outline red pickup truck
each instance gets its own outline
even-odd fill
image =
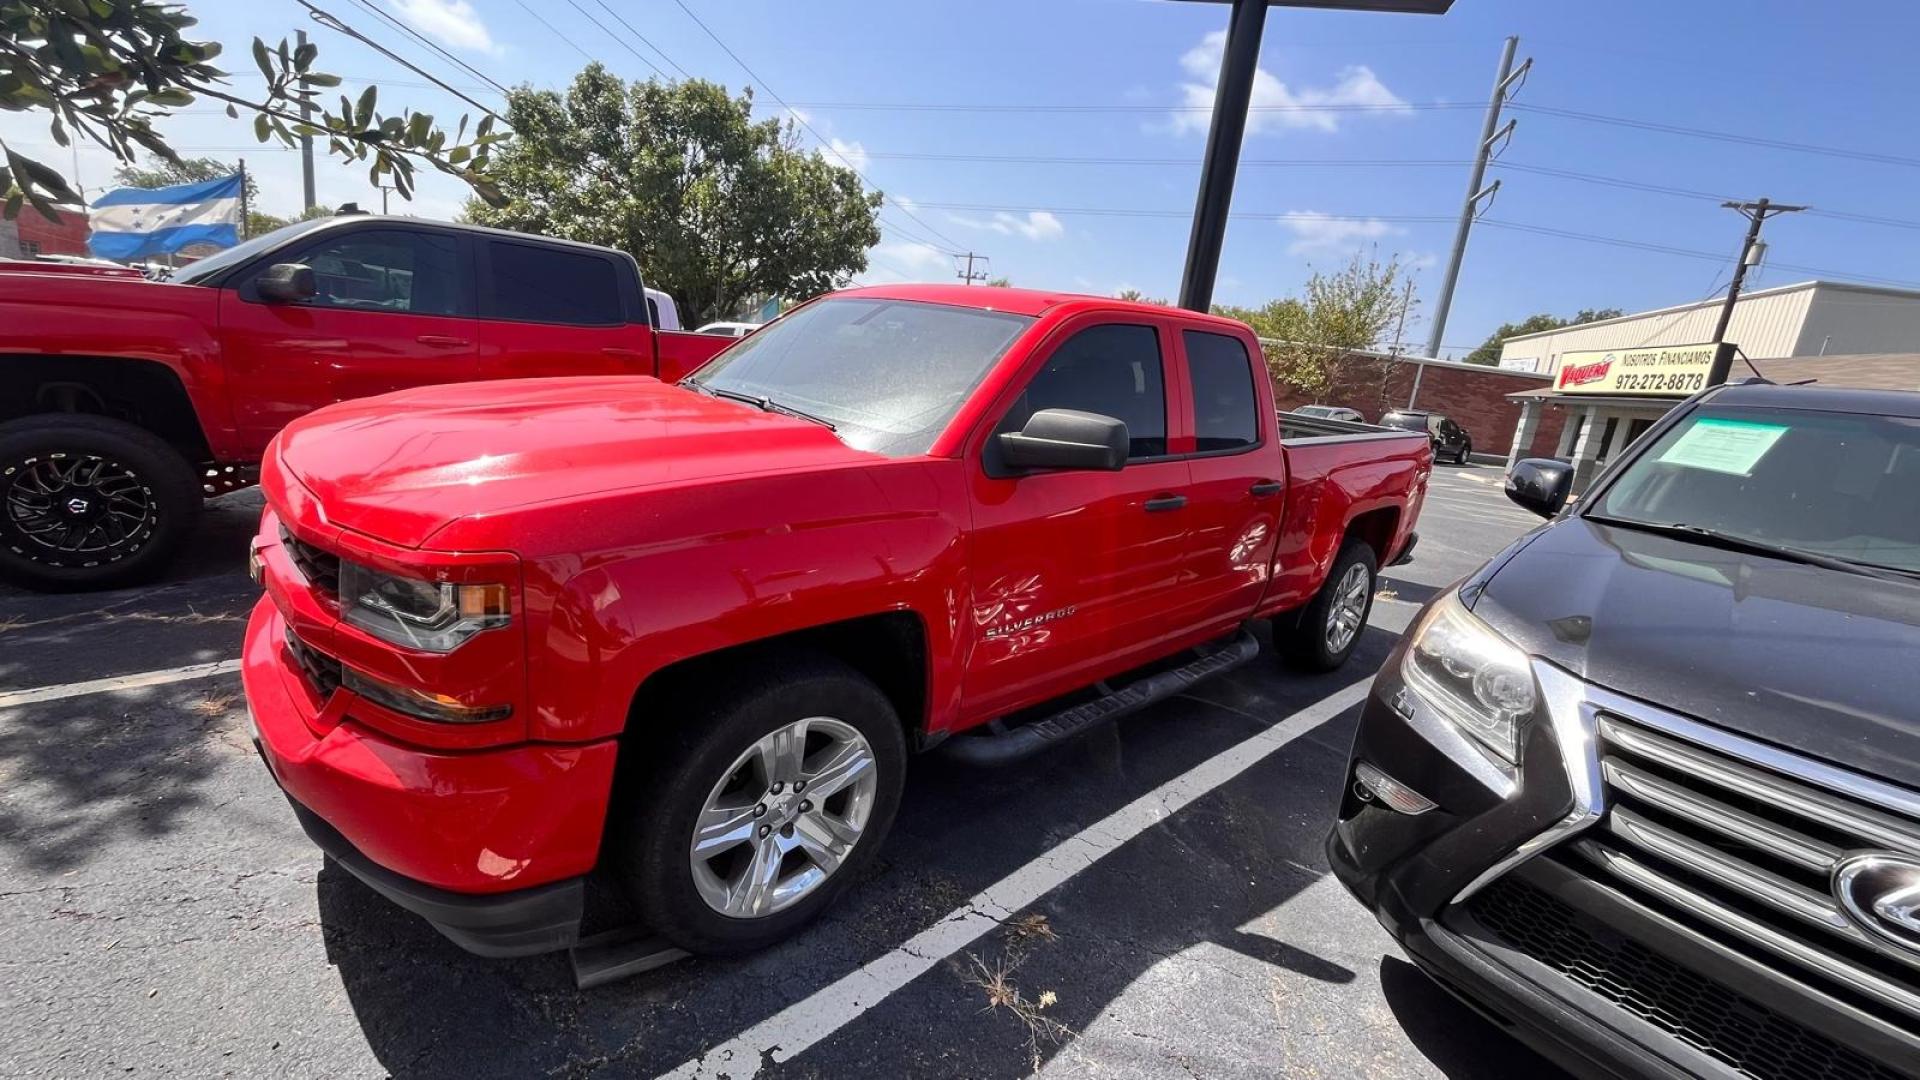
[[[567,947],[577,939],[585,876],[598,869],[626,886],[652,929],[690,952],[742,951],[783,937],[819,912],[879,848],[899,804],[908,752],[935,749],[971,763],[1004,763],[1047,748],[1255,656],[1251,623],[1270,619],[1279,649],[1307,669],[1332,669],[1352,651],[1373,600],[1375,568],[1407,556],[1432,463],[1425,433],[1353,432],[1283,441],[1257,341],[1246,325],[1212,316],[1107,299],[988,288],[908,286],[840,292],[792,311],[676,386],[651,379],[561,379],[420,389],[331,407],[291,423],[268,454],[262,478],[268,504],[251,556],[265,592],[247,628],[242,675],[260,750],[310,836],[341,864],[472,951],[508,956]]]
[[[267,443],[287,422],[323,405],[425,384],[543,375],[644,374],[675,380],[732,343],[709,335],[656,331],[634,259],[618,251],[515,233],[413,219],[354,214],[294,224],[195,263],[164,284],[108,269],[0,262],[0,577],[40,590],[106,587],[151,578],[190,534],[203,498],[249,483]]]

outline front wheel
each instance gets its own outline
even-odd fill
[[[1456,464],[1464,465],[1469,463],[1469,459],[1472,451],[1472,443],[1470,441],[1463,443],[1456,459]]]
[[[777,674],[730,693],[720,691],[712,706],[683,717],[677,746],[636,777],[615,835],[612,869],[638,903],[646,925],[683,949],[704,954],[738,953],[761,948],[787,937],[822,912],[874,857],[898,810],[906,763],[905,735],[889,701],[871,682],[836,662],[820,659],[786,663]]]
[[[147,580],[161,570],[192,531],[204,499],[192,466],[162,439],[135,425],[104,417],[75,414],[36,415],[0,425],[0,578],[39,591],[68,591],[113,587]]]
[[[1339,552],[1325,582],[1310,602],[1293,616],[1281,616],[1274,621],[1275,639],[1284,659],[1299,669],[1315,672],[1329,672],[1342,666],[1356,646],[1374,600],[1377,561],[1370,545],[1350,538]]]

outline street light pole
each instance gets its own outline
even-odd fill
[[[1232,0],[1230,23],[1224,48],[1189,244],[1179,295],[1179,307],[1202,312],[1209,311],[1215,284],[1267,12],[1267,0]]]

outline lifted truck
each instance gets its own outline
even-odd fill
[[[1352,653],[1372,603],[1376,569],[1409,553],[1432,459],[1425,434],[1378,431],[1283,439],[1257,341],[1246,325],[1206,315],[1107,299],[1005,289],[917,286],[836,293],[789,313],[677,386],[647,379],[560,379],[422,389],[328,408],[289,425],[268,454],[254,570],[266,587],[245,634],[244,683],[263,756],[312,838],[341,864],[466,948],[486,955],[536,954],[577,942],[586,875],[599,870],[626,888],[649,928],[689,952],[735,952],[777,941],[814,917],[875,855],[899,806],[908,752],[935,748],[971,763],[1003,763],[1043,750],[1253,657],[1252,621],[1270,619],[1279,648],[1302,668],[1329,671]]]
[[[325,404],[427,384],[542,375],[641,374],[676,380],[730,343],[710,336],[659,330],[633,258],[615,250],[469,226],[356,214],[293,224],[196,263],[163,284],[114,268],[0,262],[0,578],[41,590],[109,587],[152,578],[190,534],[203,499],[249,483],[268,441],[289,421]]]

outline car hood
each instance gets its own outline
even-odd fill
[[[750,473],[766,473],[875,460],[872,455],[849,448],[824,426],[689,391],[644,376],[493,381],[421,388],[330,406],[290,424],[277,441],[278,464],[313,495],[328,522],[401,546],[418,547],[455,520],[619,490],[694,483]]]
[[[1488,578],[1473,602],[1473,611],[1516,644],[1604,687],[1739,733],[1910,787],[1920,787],[1920,720],[1915,719],[1920,686],[1920,583],[1889,581],[1719,549],[1636,530],[1607,526],[1572,517],[1544,530]]]

